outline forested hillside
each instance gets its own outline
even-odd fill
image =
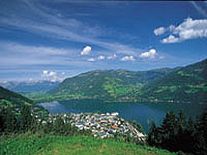
[[[185,67],[180,67],[172,69],[166,68],[147,71],[140,71],[112,70],[98,70],[80,74],[80,75],[70,78],[65,79],[59,86],[52,90],[48,92],[48,96],[54,96],[51,98],[64,99],[100,99],[105,101],[130,102],[196,102],[205,103],[207,100],[207,84],[206,80],[207,68],[207,59],[202,61]]]
[[[181,68],[151,83],[144,86],[142,90],[143,98],[144,98],[155,101],[161,101],[166,102],[164,101],[173,102],[196,102],[207,103],[207,60],[203,60],[203,61],[190,65]]]

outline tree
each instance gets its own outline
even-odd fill
[[[156,146],[157,142],[156,143],[157,135],[157,130],[155,122],[152,122],[150,128],[147,139],[148,144],[154,146]]]
[[[207,110],[206,108],[202,115],[199,121],[199,125],[197,126],[199,126],[199,130],[203,132],[202,133],[206,143],[207,143]]]
[[[177,132],[183,132],[186,126],[186,119],[184,114],[181,110],[178,114],[177,121]]]
[[[194,126],[193,122],[194,123],[192,119],[190,118],[187,124],[186,119],[184,114],[181,110],[178,114],[177,119],[177,132],[175,136],[176,136],[176,140],[175,149],[176,147],[175,151],[177,151],[181,150],[185,152],[190,152],[188,153],[192,152],[192,148],[191,146],[193,145],[194,141],[194,136],[193,138],[194,130]]]
[[[196,127],[196,132],[194,137],[195,139],[194,151],[195,154],[207,154],[206,151],[207,153],[207,109],[205,109],[203,113],[200,118],[200,119],[197,120]]]
[[[148,142],[150,145],[159,147],[167,149],[171,151],[182,151],[186,153],[192,153],[196,155],[206,155],[207,153],[207,111],[206,109],[200,118],[194,122],[190,117],[188,121],[187,122],[183,113],[181,112],[176,116],[175,114],[171,112],[166,114],[166,115],[160,127],[156,127],[156,125],[152,123],[152,126],[148,135]]]
[[[31,127],[33,119],[31,113],[31,106],[23,104],[20,111],[21,116],[20,121],[21,122],[20,126],[22,131],[26,131],[30,129],[31,129]]]
[[[17,120],[15,116],[15,114],[13,110],[13,108],[9,107],[1,109],[0,119],[1,121],[1,132],[7,132],[5,133],[15,132],[13,131],[17,130]]]

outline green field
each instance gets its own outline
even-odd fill
[[[28,134],[23,134],[23,135],[4,137],[4,136],[0,138],[0,154],[3,155],[95,155],[99,154],[110,155],[135,155],[133,154],[142,155],[170,155],[174,154],[167,151],[155,148],[142,145],[136,145],[131,143],[127,143],[120,141],[116,141],[112,139],[106,139],[104,140],[86,136],[71,136],[73,137],[65,136],[44,135],[32,134],[34,135]]]

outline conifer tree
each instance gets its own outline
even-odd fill
[[[158,139],[157,134],[157,128],[155,122],[152,122],[150,128],[147,139],[149,145],[156,146],[158,142],[157,141],[157,137]]]
[[[197,154],[207,154],[207,110],[206,108],[198,121],[197,120],[196,129],[195,138],[194,153]]]
[[[2,131],[7,132],[5,133],[14,132],[16,129],[17,131],[16,125],[17,121],[14,113],[12,108],[11,107],[7,107],[7,108],[2,109],[1,113],[2,125],[1,124],[2,128]]]
[[[33,117],[32,119],[31,110],[31,106],[23,104],[20,111],[21,117],[21,130],[24,131],[29,130],[31,128]]]
[[[169,138],[170,136],[175,134],[176,130],[175,126],[177,125],[176,122],[176,115],[172,112],[168,112],[165,117],[161,126],[163,131],[163,134],[164,132],[166,138]]]

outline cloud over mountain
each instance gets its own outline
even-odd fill
[[[139,56],[141,58],[155,58],[156,55],[158,55],[156,49],[150,49],[149,51],[141,53]]]
[[[54,82],[63,80],[64,77],[62,76],[66,74],[63,72],[59,74],[56,72],[55,71],[43,70],[41,74],[42,79],[48,81]]]
[[[134,61],[135,60],[134,56],[125,56],[121,58],[121,61]]]

